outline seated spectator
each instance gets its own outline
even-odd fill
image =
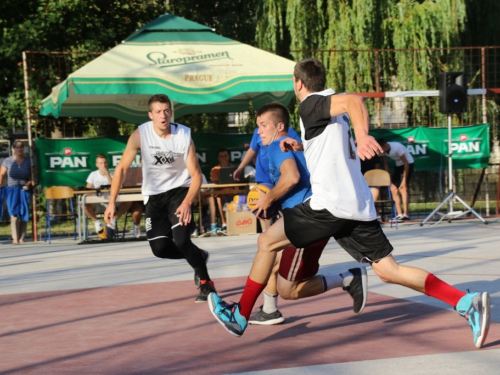
[[[217,152],[219,164],[211,169],[211,182],[215,183],[219,183],[219,171],[221,167],[229,167],[233,166],[230,162],[228,149],[221,149]],[[221,218],[222,228],[221,228],[223,232],[226,231],[227,226],[225,217],[223,209],[224,204],[232,200],[233,195],[216,195],[215,197],[219,213]],[[217,223],[214,216],[214,221],[211,222],[211,232],[217,233]]]
[[[98,154],[96,158],[96,164],[97,170],[90,173],[86,181],[86,189],[98,189],[104,185],[111,185],[112,179],[112,175],[108,168],[108,163],[106,155],[102,154]],[[106,235],[102,221],[97,218],[96,211],[96,205],[92,204],[85,204],[85,213],[94,223],[96,233],[102,238],[106,238]],[[108,225],[112,230],[116,230],[116,220],[128,211],[133,202],[125,202],[116,205],[118,209],[113,221]],[[105,208],[106,204],[101,205]]]

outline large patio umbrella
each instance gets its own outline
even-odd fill
[[[120,44],[69,75],[67,79],[53,88],[51,95],[43,100],[40,114],[58,117],[113,117],[132,123],[140,123],[147,120],[147,101],[151,95],[158,93],[167,94],[173,102],[175,117],[187,114],[204,113],[242,112],[248,110],[248,104],[251,99],[255,109],[272,99],[288,105],[294,96],[292,82],[294,62],[276,55],[218,35],[210,28],[183,18],[166,14],[139,29]]]

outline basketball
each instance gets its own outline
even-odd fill
[[[247,196],[247,204],[251,211],[255,206],[254,202],[258,200],[261,194],[267,194],[273,187],[273,185],[268,183],[260,183],[262,184],[255,185],[249,192]],[[267,210],[267,215],[264,214],[263,210],[258,217],[262,219],[270,219],[276,216],[279,212],[279,207],[280,207],[278,202],[273,202],[271,206]],[[253,213],[256,214],[256,212]]]

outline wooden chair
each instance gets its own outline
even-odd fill
[[[374,202],[376,208],[380,208],[381,215],[385,215],[386,211],[384,210],[389,209],[391,227],[392,227],[393,220],[397,229],[398,225],[397,220],[397,215],[395,203],[392,197],[390,186],[391,182],[390,174],[386,171],[381,169],[374,169],[367,171],[364,175],[365,179],[369,187],[376,187],[380,190],[385,187],[387,188],[387,199],[380,199]]]
[[[57,187],[52,187],[47,189],[45,193],[47,207],[44,240],[47,241],[47,231],[48,233],[48,240],[51,244],[51,223],[55,222],[74,220],[74,238],[76,241],[76,227],[79,214],[75,213],[73,203],[74,193],[72,188],[63,186],[59,186]],[[57,213],[51,213],[51,204],[56,205],[66,203],[65,212]]]

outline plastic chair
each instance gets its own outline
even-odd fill
[[[391,188],[390,190],[391,180],[390,175],[387,171],[380,169],[374,169],[366,172],[364,176],[368,186],[380,188],[387,187],[387,197],[389,198],[384,200],[380,199],[374,202],[376,207],[380,207],[381,213],[385,215],[385,209],[389,207],[390,219],[390,223],[392,228],[393,219],[397,228],[398,227],[397,216],[396,208],[394,200],[392,199]]]
[[[76,227],[79,214],[75,213],[73,203],[74,193],[72,188],[68,187],[60,186],[62,187],[52,187],[47,189],[45,193],[47,208],[45,228],[45,232],[44,241],[47,241],[47,231],[49,243],[51,243],[51,223],[57,221],[67,221],[71,219],[74,221],[74,238],[76,241]],[[58,201],[61,203],[65,201],[69,207],[70,211],[66,211],[65,213],[51,213],[51,202],[57,203]]]

